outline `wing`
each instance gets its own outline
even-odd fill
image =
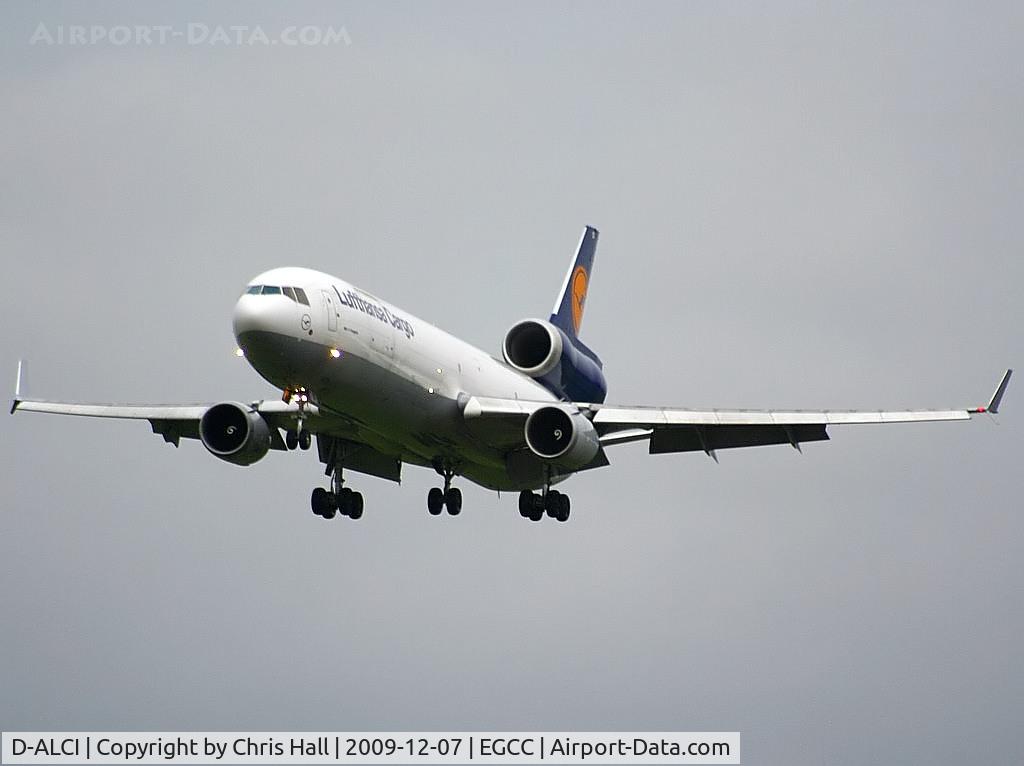
[[[401,450],[342,414],[308,403],[302,416],[302,429],[317,436],[320,461],[330,464],[340,459],[344,460],[346,468],[395,481],[400,481]],[[141,404],[74,403],[24,398],[21,394],[22,365],[19,364],[15,393],[10,412],[34,412],[77,416],[149,421],[154,433],[162,436],[165,441],[177,447],[181,439],[200,439],[200,421],[212,404],[157,405]],[[300,412],[298,403],[273,400],[252,402],[241,406],[259,414],[270,426],[271,449],[284,451],[288,449],[280,431],[295,431],[298,427]]]
[[[347,419],[308,404],[303,417],[303,429],[317,436],[318,452],[321,462],[331,465],[341,459],[347,469],[400,482],[401,464],[401,449],[382,441]],[[181,405],[133,405],[69,403],[40,400],[14,399],[11,411],[37,412],[67,415],[149,421],[153,432],[162,436],[166,442],[178,446],[181,438],[199,439],[199,422],[211,404]],[[280,431],[297,429],[299,415],[298,404],[280,401],[259,401],[246,405],[270,424],[271,449],[284,451],[288,449]]]
[[[972,415],[997,412],[1012,372],[1007,369],[987,406],[946,410],[866,411],[827,410],[815,411],[789,410],[704,410],[649,407],[634,407],[594,404],[576,404],[582,411],[589,412],[603,447],[635,441],[649,440],[651,453],[702,451],[713,457],[716,450],[786,443],[799,450],[801,442],[829,440],[826,427],[836,425],[871,424],[969,420]],[[536,409],[550,403],[473,397],[465,403],[464,417],[512,420],[526,417]]]
[[[199,439],[199,421],[212,404],[162,405],[75,403],[15,398],[10,411],[34,412],[78,416],[136,420],[147,420],[151,425],[153,432],[162,435],[166,441],[177,446],[181,437]],[[286,449],[277,429],[293,427],[298,415],[298,405],[281,402],[269,402],[259,401],[248,406],[265,418],[272,427],[272,449]],[[319,413],[313,405],[307,408],[307,428],[315,433],[312,422],[319,419]]]

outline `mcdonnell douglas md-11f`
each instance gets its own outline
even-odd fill
[[[651,454],[700,451],[714,458],[717,450],[764,445],[799,445],[829,439],[826,428],[833,425],[966,420],[978,413],[997,412],[1012,371],[1006,370],[987,406],[946,410],[854,411],[705,410],[607,405],[602,361],[579,337],[599,231],[585,228],[549,319],[523,319],[507,330],[499,360],[340,278],[305,268],[277,268],[254,277],[234,306],[233,328],[239,352],[260,375],[283,392],[282,400],[169,406],[64,403],[21,398],[21,365],[12,410],[148,420],[154,432],[176,446],[182,438],[198,439],[216,457],[239,466],[250,466],[272,450],[310,449],[314,438],[330,484],[311,491],[312,513],[329,520],[338,513],[356,520],[363,514],[363,495],[344,485],[345,469],[399,482],[403,463],[432,467],[443,479],[443,486],[430,489],[426,504],[431,515],[461,513],[462,493],[451,482],[456,475],[493,490],[518,491],[520,515],[537,522],[545,515],[564,522],[570,515],[570,498],[552,487],[575,473],[608,465],[606,449],[618,444],[646,440]]]

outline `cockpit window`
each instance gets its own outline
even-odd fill
[[[305,292],[302,288],[288,286],[284,287],[267,285],[252,285],[246,288],[245,294],[250,295],[283,295],[292,300],[307,306],[311,305]]]

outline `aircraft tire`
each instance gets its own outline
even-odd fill
[[[340,514],[347,517],[351,515],[353,491],[345,486],[340,491],[335,504]]]
[[[557,490],[549,490],[544,500],[544,509],[548,516],[552,518],[558,518],[562,504],[561,498],[564,496]]]
[[[312,435],[307,431],[303,431],[297,435],[298,446],[303,450],[307,450],[311,447],[312,441]]]
[[[522,491],[519,496],[518,504],[520,515],[524,518],[530,518],[532,513],[534,493],[530,491]]]
[[[362,517],[364,508],[364,502],[362,494],[358,492],[353,492],[349,497],[349,511],[348,515],[350,519],[356,520]]]
[[[427,498],[427,503],[428,511],[431,515],[436,516],[440,515],[444,507],[445,499],[443,491],[439,487],[434,487],[429,490]]]
[[[462,508],[462,494],[460,488],[449,488],[445,496],[445,505],[449,514],[453,516],[459,515]]]
[[[544,509],[544,499],[542,495],[537,494],[533,494],[532,501],[532,508],[529,516],[528,517],[531,521],[538,522],[543,518],[545,510]]]
[[[328,508],[332,505],[327,492],[323,487],[318,487],[312,490],[311,499],[311,508],[314,515],[323,517]]]
[[[568,495],[561,494],[559,504],[558,513],[555,518],[560,522],[564,523],[569,520],[571,506],[570,499]]]

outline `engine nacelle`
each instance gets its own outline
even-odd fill
[[[199,424],[200,439],[209,452],[221,459],[234,464],[246,466],[258,461],[266,455],[271,445],[271,435],[269,426],[261,416],[251,408],[237,402],[223,402],[212,406],[203,414]]]
[[[553,405],[539,408],[527,418],[525,426],[525,439],[528,447],[537,457],[571,470],[579,469],[591,462],[601,448],[598,435],[592,423],[578,410]]]
[[[506,334],[502,347],[503,357],[510,366],[533,378],[558,396],[575,401],[602,403],[606,397],[607,388],[600,362],[595,355],[580,342],[572,340],[560,329],[549,322],[537,319],[527,319],[514,324]]]

